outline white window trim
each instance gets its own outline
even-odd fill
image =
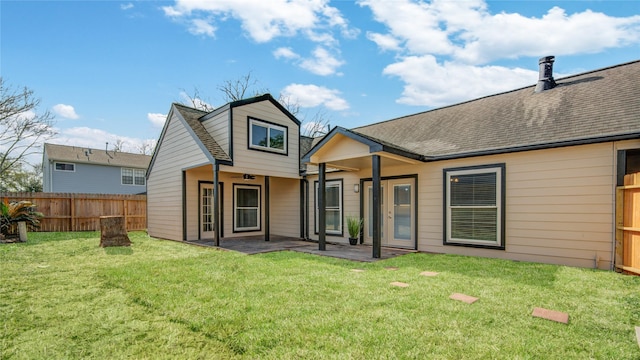
[[[142,169],[128,168],[123,168],[125,167],[121,168],[121,185],[130,186],[146,186],[146,171]],[[132,183],[125,183],[124,180],[124,172],[126,171],[131,171]],[[136,184],[136,178],[140,178],[144,179],[144,183],[142,184]],[[137,176],[140,175],[141,173],[141,176]]]
[[[446,191],[445,195],[446,221],[446,236],[445,243],[448,245],[462,244],[503,248],[504,246],[502,233],[503,229],[502,222],[504,221],[503,216],[503,196],[502,192],[503,186],[503,167],[499,166],[486,167],[452,170],[445,169],[445,181]],[[496,206],[450,206],[451,194],[451,178],[457,176],[464,175],[485,174],[488,173],[496,173]],[[496,220],[496,241],[492,241],[469,239],[452,238],[451,223],[453,208],[491,208],[496,209],[497,213]]]
[[[326,235],[343,235],[343,213],[344,209],[343,204],[343,184],[342,180],[327,180],[325,185],[326,187],[337,186],[339,190],[339,205],[336,209],[340,212],[338,230],[326,230]],[[316,180],[315,185],[315,205],[314,209],[315,217],[315,223],[314,225],[316,234],[319,233],[319,219],[318,196],[319,184]]]
[[[278,153],[285,154],[287,153],[288,145],[288,130],[286,127],[277,125],[256,119],[252,118],[249,118],[249,148]],[[263,127],[267,128],[267,136],[268,146],[262,146],[253,144],[253,124]],[[270,135],[271,129],[282,131],[284,135],[283,149],[279,149],[270,147]]]
[[[257,231],[261,231],[261,186],[245,185],[238,185],[234,184],[233,188],[234,188],[233,216],[233,230],[234,232]],[[237,211],[239,208],[237,199],[238,189],[250,189],[258,191],[258,204],[256,208],[257,210],[256,214],[257,218],[256,225],[255,227],[238,227],[238,220]],[[252,209],[255,207],[246,207],[246,209]]]
[[[54,162],[54,171],[67,172],[75,172],[76,167],[75,163],[63,162]],[[64,164],[71,165],[73,166],[73,170],[63,170],[57,169],[57,164]]]

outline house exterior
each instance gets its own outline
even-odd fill
[[[151,162],[147,178],[148,202],[148,231],[151,236],[176,240],[215,239],[254,235],[260,235],[268,238],[270,234],[300,238],[301,217],[300,122],[272,97],[267,94],[259,97],[232,102],[209,113],[177,104],[172,105]]]
[[[108,194],[141,194],[146,192],[146,171],[152,156],[147,155],[94,149],[45,143],[43,154],[43,192],[50,192]]]
[[[553,57],[541,58],[539,84],[458,104],[352,129],[336,127],[324,137],[312,140],[298,136],[299,122],[268,96],[232,103],[209,114],[174,104],[148,175],[150,236],[189,241],[207,236],[204,224],[212,222],[220,237],[273,234],[317,240],[321,250],[327,242],[348,243],[345,219],[352,214],[365,220],[360,240],[372,246],[372,257],[379,257],[381,246],[405,248],[429,252],[468,255],[606,269],[614,268],[616,188],[626,173],[640,172],[640,60],[556,80],[552,76]],[[286,127],[287,151],[253,148],[252,118],[257,125],[280,130]],[[202,185],[218,183],[218,194],[205,192]],[[237,223],[254,225],[256,213],[260,224],[244,232]],[[257,191],[245,194],[243,188],[252,186]],[[257,196],[260,202],[247,202]]]

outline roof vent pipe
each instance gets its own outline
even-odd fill
[[[537,93],[554,88],[556,84],[553,78],[553,63],[555,59],[555,56],[547,56],[539,59],[539,78],[535,90],[536,94]]]

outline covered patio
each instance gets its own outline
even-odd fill
[[[253,236],[237,238],[221,238],[218,248],[236,251],[252,255],[257,254],[278,251],[294,251],[355,261],[367,262],[371,262],[383,259],[387,259],[415,252],[415,250],[410,250],[382,247],[381,250],[381,255],[378,259],[371,256],[372,250],[372,246],[359,244],[355,246],[339,244],[326,243],[326,250],[318,250],[318,243],[313,241],[307,241],[295,238],[272,235],[269,241],[265,241],[264,236]],[[200,240],[196,241],[188,241],[187,243],[210,247],[216,247],[213,240]]]

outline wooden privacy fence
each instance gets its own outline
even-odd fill
[[[86,231],[100,231],[100,216],[124,216],[127,230],[146,230],[146,195],[83,194],[61,193],[0,193],[0,200],[18,201],[27,200],[37,205],[36,210],[44,214],[40,227],[37,231],[45,232]]]
[[[640,275],[640,172],[633,174],[629,174],[624,177],[624,185],[617,187],[616,196],[616,267],[621,270]]]

